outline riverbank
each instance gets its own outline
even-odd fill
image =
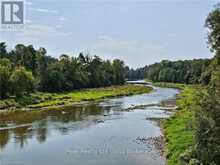
[[[174,83],[160,82],[154,82],[156,83],[151,83],[155,86],[165,88],[174,88],[183,90],[185,87],[189,86],[189,85]]]
[[[177,97],[177,107],[178,107],[177,111],[174,116],[162,122],[163,132],[164,130],[165,144],[165,152],[167,159],[167,164],[170,165],[181,165],[181,160],[184,156],[184,153],[194,145],[194,133],[195,129],[194,124],[194,118],[195,104],[197,97],[197,92],[199,87],[199,89],[202,87],[191,86],[181,85],[177,84],[177,87],[182,89],[182,90],[181,94]],[[175,85],[171,85],[174,86],[175,88]]]
[[[4,162],[8,160],[15,162],[20,162],[24,165],[28,165],[35,160],[34,165],[40,164],[44,162],[55,165],[80,164],[87,165],[93,162],[93,165],[114,164],[138,165],[143,164],[155,164],[166,165],[165,157],[161,155],[160,151],[161,131],[158,125],[153,121],[146,121],[145,118],[162,118],[168,116],[165,110],[158,106],[145,107],[144,109],[138,108],[131,111],[125,111],[126,108],[146,104],[158,103],[169,98],[173,98],[179,91],[175,89],[159,88],[147,94],[140,94],[122,97],[118,97],[111,99],[105,99],[98,101],[84,102],[71,106],[65,106],[56,110],[13,111],[12,113],[0,113],[0,141],[1,157]],[[14,155],[12,159],[11,155]],[[147,140],[145,144],[145,139]]]
[[[9,110],[30,109],[35,109],[52,108],[55,106],[64,106],[83,101],[89,101],[98,100],[111,97],[122,96],[126,96],[152,92],[153,88],[140,85],[135,85],[125,84],[127,85],[118,86],[114,86],[102,88],[85,89],[81,90],[77,90],[72,92],[66,93],[53,93],[37,92],[21,98],[13,98],[2,100],[0,100],[0,110]]]

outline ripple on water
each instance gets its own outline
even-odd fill
[[[50,111],[17,113],[16,115],[9,117],[1,117],[0,126],[0,151],[1,149],[0,162],[3,164],[8,164],[37,165],[41,164],[66,165],[72,164],[93,165],[111,165],[115,164],[134,165],[165,165],[165,158],[161,155],[160,142],[162,136],[160,128],[154,123],[155,119],[165,118],[172,115],[172,111],[166,109],[166,106],[149,106],[140,108],[141,105],[159,104],[161,101],[169,99],[175,96],[179,90],[163,88],[157,88],[151,93],[132,96],[109,99],[99,102],[89,103],[66,108],[66,109]],[[139,106],[130,111],[122,111],[132,106]]]

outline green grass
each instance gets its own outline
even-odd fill
[[[188,85],[176,83],[172,83],[162,82],[156,82],[152,84],[159,87],[173,88],[182,89],[183,89],[187,86],[190,86]]]
[[[196,105],[197,95],[197,91],[200,91],[201,87],[191,86],[189,87],[185,86],[182,92],[178,98],[177,97],[177,102],[178,110],[174,116],[168,119],[163,122],[163,128],[166,142],[166,146],[167,164],[170,165],[181,165],[180,159],[182,154],[188,149],[193,146],[194,142],[194,133],[195,129],[193,124],[194,118],[194,109]]]
[[[127,85],[118,86],[114,86],[102,88],[95,88],[91,89],[77,90],[72,92],[64,93],[52,93],[38,92],[34,93],[29,96],[27,96],[20,98],[14,98],[3,100],[0,101],[0,109],[8,109],[12,108],[13,109],[25,107],[30,108],[39,108],[55,106],[60,105],[69,105],[76,102],[98,100],[111,97],[121,96],[125,96],[151,92],[152,88],[144,86],[136,85],[131,85],[127,84]]]

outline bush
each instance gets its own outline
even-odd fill
[[[12,83],[12,86],[14,94],[18,97],[28,94],[31,92],[33,92],[35,88],[35,81],[33,77],[31,72],[25,71],[27,70],[23,67],[19,67],[21,68],[16,69],[12,74],[10,78],[10,82]]]

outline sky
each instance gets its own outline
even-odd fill
[[[105,59],[111,59],[118,58],[123,60],[130,67],[136,68],[164,60],[177,60],[201,58],[209,58],[213,56],[207,47],[207,30],[204,26],[205,20],[208,14],[213,8],[218,1],[214,0],[26,0],[25,3],[26,22],[24,31],[0,31],[0,41],[7,42],[8,49],[12,49],[16,44],[21,43],[27,45],[32,44],[37,49],[40,47],[45,47],[49,56],[58,57],[62,54],[67,54],[71,56],[76,55],[80,52],[89,53],[93,55],[97,55]]]

